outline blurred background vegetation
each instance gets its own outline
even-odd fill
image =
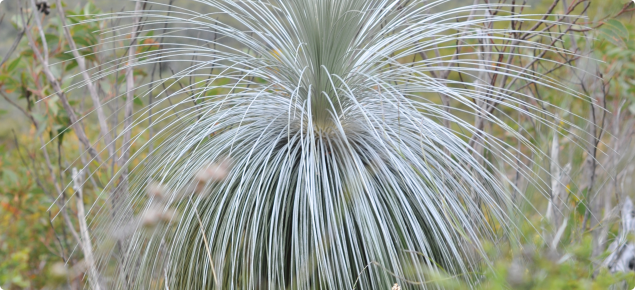
[[[580,49],[590,49],[608,88],[604,99],[606,111],[603,119],[595,186],[591,192],[585,186],[584,164],[588,159],[588,151],[567,138],[555,139],[553,131],[533,125],[531,120],[521,119],[509,126],[523,129],[537,147],[546,152],[560,151],[558,163],[562,166],[569,163],[571,168],[566,188],[568,212],[555,248],[545,241],[545,233],[553,230],[546,221],[547,198],[525,181],[518,181],[526,201],[518,200],[524,215],[518,216],[520,248],[505,241],[492,241],[489,246],[493,263],[482,268],[482,289],[607,289],[611,286],[632,289],[635,285],[635,272],[610,273],[603,263],[611,252],[608,245],[619,236],[622,223],[620,211],[627,197],[635,197],[633,125],[635,121],[635,33],[631,12],[615,17],[627,2],[611,0],[602,1],[592,0],[586,13],[589,26],[596,27],[587,39],[575,34],[563,40],[570,46],[573,40]],[[53,204],[69,202],[66,196],[56,201],[55,182],[63,187],[71,183],[70,169],[81,162],[78,157],[79,143],[73,132],[68,130],[71,120],[56,97],[44,98],[52,93],[24,36],[15,51],[0,69],[0,92],[4,97],[0,99],[0,286],[4,289],[80,289],[86,285],[81,264],[82,257],[63,218],[52,219],[62,212]],[[79,80],[77,65],[66,52],[69,48],[58,22],[50,20],[46,36],[51,54],[52,69],[61,76],[64,88]],[[104,22],[93,22],[73,26],[71,31],[76,42],[83,47],[98,45],[84,52],[91,68],[102,65],[108,60],[96,53],[106,47],[101,36],[95,33]],[[75,24],[96,14],[130,8],[135,3],[122,1],[94,1],[75,0],[66,2],[67,15]],[[21,29],[17,1],[5,0],[0,5],[0,57],[7,53]],[[533,92],[548,102],[570,111],[572,115],[589,116],[587,101],[564,96],[542,86]],[[88,116],[82,125],[92,141],[99,136],[99,128],[87,102],[85,88],[68,92],[69,101],[76,109],[79,116]],[[110,178],[97,175],[96,182],[86,185],[85,204],[100,199],[99,192]],[[432,276],[427,283],[443,285],[449,289],[463,289],[467,287],[454,277]],[[593,199],[605,199],[601,221],[593,223],[587,208]],[[601,253],[593,253],[593,231],[600,227],[606,231]],[[115,94],[122,82],[112,78],[102,80],[106,97]],[[575,72],[571,67],[552,72],[553,77],[564,82],[572,82]],[[543,12],[553,1],[527,1],[528,11]],[[183,8],[202,9],[204,5],[195,1],[177,0]],[[135,75],[139,80],[151,78],[153,69],[135,70]],[[573,126],[562,122],[557,133],[566,137]],[[469,4],[474,1],[450,1],[440,8]],[[142,107],[149,100],[135,98],[135,106]],[[549,180],[549,173],[536,169],[539,177]],[[78,208],[70,204],[71,224]],[[155,71],[168,73],[176,67],[163,67]],[[549,169],[549,160],[533,160]],[[56,12],[54,4],[48,17],[54,19]],[[73,188],[61,189],[66,194],[73,194]],[[560,13],[564,10],[559,4],[553,13]],[[565,120],[574,120],[569,116],[560,116]],[[577,123],[582,129],[589,124]]]

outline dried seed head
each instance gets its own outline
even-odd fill
[[[224,161],[213,163],[205,167],[198,171],[195,177],[196,183],[196,192],[201,192],[206,184],[209,182],[219,182],[225,179],[228,175],[231,168],[231,164],[228,159]]]
[[[162,212],[158,209],[152,208],[154,209],[149,209],[142,214],[141,218],[141,222],[144,227],[152,227],[157,225],[161,219]]]
[[[216,182],[224,180],[227,176],[231,167],[229,161],[226,160],[218,163],[213,163],[199,171],[196,176],[196,179],[201,182]]]
[[[149,197],[154,198],[163,198],[166,191],[165,188],[159,183],[153,182],[149,184],[147,188],[147,193]]]
[[[46,15],[49,15],[51,6],[46,2],[48,1],[39,1],[35,4],[38,11]],[[2,2],[1,0],[0,2]]]
[[[176,215],[176,211],[172,209],[168,209],[168,210],[163,211],[159,217],[161,222],[170,223],[174,222],[175,220]]]
[[[395,283],[392,288],[391,290],[401,290],[401,288],[398,283]]]
[[[175,221],[176,213],[175,209],[164,209],[157,207],[152,207],[143,213],[140,218],[141,219],[141,223],[144,227],[148,227],[150,228],[156,226],[161,223],[170,223]]]

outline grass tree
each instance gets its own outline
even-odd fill
[[[107,289],[389,289],[396,281],[403,289],[435,287],[429,278],[441,271],[475,284],[479,277],[469,274],[488,262],[480,240],[513,235],[518,190],[502,169],[510,167],[540,190],[547,192],[546,182],[531,174],[533,163],[518,162],[526,155],[514,143],[542,154],[518,128],[514,118],[527,118],[545,127],[553,127],[556,110],[530,91],[531,86],[546,86],[563,95],[585,98],[547,74],[580,56],[563,46],[563,38],[578,27],[574,16],[521,14],[526,7],[511,4],[477,4],[456,8],[444,8],[448,1],[330,0],[284,0],[258,1],[200,0],[200,12],[173,5],[138,1],[134,11],[103,15],[100,20],[132,19],[131,23],[117,27],[113,41],[128,40],[131,48],[121,57],[126,69],[125,133],[112,142],[123,141],[119,175],[109,184],[115,210],[103,203],[93,208],[100,230],[95,232],[97,266],[113,276]],[[135,84],[134,67],[158,67],[162,74],[158,80]],[[142,109],[132,113],[134,92],[152,101]],[[94,78],[123,72],[115,63],[95,74]],[[513,145],[491,134],[497,129],[515,140]],[[130,144],[141,141],[148,150],[129,152]],[[160,49],[145,49],[160,42]],[[548,68],[542,74],[536,63]],[[568,13],[583,3],[578,0]],[[144,141],[150,129],[150,141]]]

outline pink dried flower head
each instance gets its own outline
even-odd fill
[[[157,225],[161,219],[162,212],[158,209],[149,209],[143,213],[141,217],[141,224],[145,227],[152,227]]]
[[[162,198],[164,195],[166,191],[165,188],[159,183],[153,182],[149,184],[147,188],[147,193],[149,197],[154,198]]]
[[[176,212],[175,210],[170,208],[168,209],[164,209],[157,207],[152,207],[144,212],[141,216],[141,224],[145,227],[153,227],[161,223],[170,223],[175,220]]]
[[[197,173],[196,177],[197,181],[202,182],[216,182],[224,180],[227,176],[229,172],[230,168],[230,164],[227,160],[219,163],[213,163],[207,167],[202,169]]]
[[[197,172],[195,178],[197,182],[196,191],[201,192],[204,186],[209,182],[219,182],[225,179],[228,175],[231,168],[231,164],[229,160],[225,160],[220,162],[216,162],[211,164]]]
[[[159,218],[161,222],[169,223],[173,223],[175,220],[176,215],[176,211],[172,209],[167,209],[160,214]]]

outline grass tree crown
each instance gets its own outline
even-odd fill
[[[513,208],[504,179],[490,158],[484,158],[484,148],[502,163],[513,163],[515,151],[487,133],[480,123],[487,122],[503,129],[522,142],[528,142],[484,104],[494,103],[509,110],[523,110],[530,115],[539,110],[532,97],[507,86],[516,79],[528,79],[571,95],[577,94],[545,75],[538,78],[522,67],[513,65],[512,58],[529,58],[517,50],[541,45],[512,35],[526,33],[518,27],[500,28],[502,22],[535,21],[536,17],[500,12],[513,6],[474,5],[446,10],[438,9],[447,1],[323,0],[240,1],[226,0],[198,0],[210,11],[194,11],[166,4],[167,14],[155,7],[144,12],[142,26],[167,44],[156,50],[140,50],[131,66],[188,64],[150,85],[161,88],[166,95],[150,106],[160,142],[151,157],[132,156],[143,161],[132,172],[129,195],[114,216],[107,212],[98,220],[107,235],[132,229],[115,243],[101,246],[99,264],[106,269],[113,260],[120,264],[111,289],[353,289],[387,289],[397,281],[404,289],[434,287],[426,282],[431,272],[442,271],[472,279],[468,273],[480,265],[485,253],[479,241],[494,236],[494,222],[506,230],[513,226],[508,215]],[[174,221],[169,227],[146,227],[162,220]],[[104,16],[110,18],[139,16],[136,12]],[[508,51],[492,51],[492,43],[510,47]],[[178,81],[187,78],[194,80],[190,86],[178,87]],[[549,119],[535,115],[536,121],[551,126]],[[146,212],[142,219],[130,218],[132,212]],[[134,124],[141,125],[147,117],[139,115]],[[142,48],[147,44],[140,40],[136,46]]]

